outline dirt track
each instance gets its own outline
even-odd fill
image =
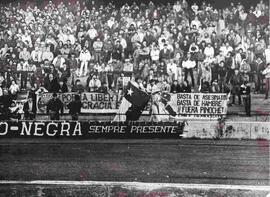
[[[220,141],[198,140],[150,140],[144,141],[140,140],[120,141],[88,141],[78,142],[72,141],[68,142],[54,141],[50,142],[46,141],[28,141],[25,143],[17,143],[16,140],[11,142],[0,140],[0,180],[77,180],[106,181],[126,181],[186,183],[232,184],[257,185],[265,185],[269,184],[269,146],[267,141]]]

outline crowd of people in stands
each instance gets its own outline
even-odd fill
[[[126,4],[119,8],[111,3],[104,5],[96,5],[94,1],[88,3],[81,1],[54,2],[49,1],[45,4],[35,5],[32,1],[28,4],[0,5],[0,95],[11,94],[14,100],[20,92],[24,90],[35,91],[42,87],[42,91],[55,92],[114,92],[123,93],[125,86],[129,80],[133,81],[139,88],[150,93],[158,91],[164,91],[173,93],[190,92],[209,92],[214,93],[231,92],[233,96],[232,103],[236,102],[234,97],[241,94],[241,86],[249,84],[253,93],[265,93],[268,99],[270,76],[270,31],[268,11],[270,7],[262,1],[249,7],[245,7],[240,3],[236,4],[231,3],[229,7],[218,10],[209,3],[195,4],[189,5],[186,0],[177,1],[173,4],[157,5],[153,2],[146,4]]]

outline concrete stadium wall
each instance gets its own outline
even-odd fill
[[[251,139],[270,139],[269,133],[270,131],[270,122],[226,122],[224,130],[224,137],[227,138],[232,138]]]
[[[270,122],[226,122],[223,124],[219,124],[218,121],[188,121],[188,123],[184,130],[185,132],[184,138],[197,138],[206,139],[217,138],[219,137],[223,139],[265,139],[270,140]]]
[[[215,138],[218,136],[217,125],[218,125],[218,121],[187,121],[187,125],[184,127],[185,137],[186,138],[200,138],[202,139]]]

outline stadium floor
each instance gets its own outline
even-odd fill
[[[268,141],[261,140],[253,141],[223,140],[106,140],[67,141],[29,140],[8,140],[0,139],[0,180],[7,180],[25,181],[40,180],[90,181],[138,182],[159,183],[214,184],[239,185],[269,185],[269,146]],[[0,184],[0,196],[13,196],[31,196],[31,191],[37,192],[38,185],[34,186],[28,185],[27,187],[19,184]],[[94,191],[85,186],[60,186],[43,186],[42,192],[52,193],[44,196],[69,196],[80,196],[78,192],[74,195],[71,193],[78,190],[83,191]],[[239,196],[265,196],[265,193],[247,193]],[[200,196],[201,190],[198,190],[196,195]],[[96,186],[94,190],[103,190]],[[23,192],[19,195],[16,195],[16,192]],[[58,191],[58,195],[51,194]],[[170,188],[165,188],[166,190],[168,193]],[[231,193],[231,196],[238,196],[235,194]],[[60,193],[66,191],[66,193],[62,195]],[[126,195],[129,196],[139,196],[137,195]],[[114,191],[118,187],[113,187]],[[216,194],[212,189],[212,194]]]

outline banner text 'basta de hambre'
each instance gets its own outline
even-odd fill
[[[223,116],[227,114],[227,110],[228,94],[214,94],[206,93],[208,94],[200,93],[179,93],[177,94],[171,94],[171,98],[168,102],[174,110],[179,117],[188,117],[192,118],[209,117],[214,117]],[[83,106],[81,110],[82,113],[116,113],[119,108],[121,101],[117,94],[90,93],[83,93],[80,95]],[[43,93],[38,95],[37,110],[37,114],[42,114],[46,113],[46,105],[48,101],[52,98],[52,93]],[[68,103],[72,101],[76,93],[64,93],[58,95],[60,99],[64,104],[64,113],[68,113],[68,109],[67,107]],[[145,114],[149,114],[149,108],[151,101],[148,105],[145,110]]]

